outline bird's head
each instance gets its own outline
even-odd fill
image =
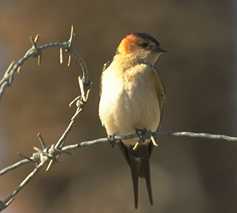
[[[155,64],[158,60],[160,55],[166,51],[161,48],[160,47],[160,43],[154,38],[148,34],[146,33],[130,33],[122,39],[117,49],[117,54],[119,54],[126,57],[146,61],[144,62]]]

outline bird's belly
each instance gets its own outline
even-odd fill
[[[106,129],[108,135],[117,134],[124,134],[133,133],[137,129],[141,129],[145,128],[149,130],[155,131],[158,127],[160,120],[160,112],[158,100],[155,91],[145,85],[139,85],[134,88],[123,88],[116,90],[110,91],[110,95],[106,97],[106,94],[102,94],[100,105],[100,117],[102,122]]]

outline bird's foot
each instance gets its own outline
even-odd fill
[[[156,135],[153,135],[152,132],[150,138],[153,145],[157,147],[159,146],[158,141],[158,139]]]
[[[136,133],[139,139],[137,143],[135,144],[133,149],[136,149],[138,145],[143,143],[148,139],[150,139],[152,143],[154,146],[158,146],[157,140],[158,142],[156,135],[153,135],[152,132],[146,129],[136,129]]]
[[[112,148],[115,146],[116,142],[115,134],[111,135],[107,135],[109,136],[107,138],[109,143],[111,144]]]
[[[138,137],[138,142],[136,143],[135,144],[132,149],[135,150],[137,149],[139,145],[144,143],[148,137],[147,138],[148,131],[144,128],[145,129],[140,129],[136,128],[136,134]]]
[[[138,141],[139,144],[141,144],[145,142],[147,138],[148,140],[149,138],[150,133],[147,129],[143,128],[145,129],[136,129],[136,133],[138,137],[139,140]]]

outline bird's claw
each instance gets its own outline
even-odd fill
[[[138,146],[146,141],[148,132],[145,128],[143,129],[138,129],[137,127],[136,132],[137,137],[138,135],[138,142],[136,142],[132,149],[135,150],[139,147]]]
[[[115,134],[111,135],[107,135],[109,136],[107,138],[109,143],[111,144],[112,148],[114,147],[116,143]]]
[[[140,143],[144,143],[148,137],[147,138],[147,134],[150,133],[146,130],[148,129],[143,128],[145,129],[136,129],[136,133],[138,137],[139,141],[138,142]]]
[[[152,144],[157,147],[158,147],[157,139],[158,138],[154,136],[151,131],[149,131],[146,129],[136,129],[136,133],[139,139],[137,143],[134,145],[133,150],[137,149],[138,145],[143,143],[148,139],[150,139]]]
[[[152,144],[157,147],[159,146],[157,138],[152,135],[151,134],[151,138],[150,136]]]

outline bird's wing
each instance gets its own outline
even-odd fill
[[[157,72],[156,70],[155,75],[155,83],[156,93],[158,98],[160,109],[160,123],[161,123],[163,118],[165,106],[166,104],[166,91],[164,85],[159,77],[158,73]]]
[[[100,82],[99,95],[100,96],[101,96],[102,88],[102,80],[103,72],[110,66],[111,62],[112,61],[109,61],[105,62],[103,66],[102,71]]]

